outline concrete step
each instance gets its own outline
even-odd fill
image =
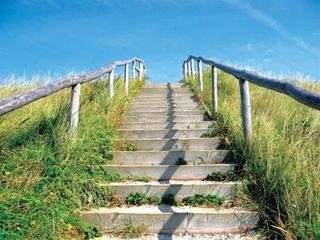
[[[152,122],[150,123],[132,122],[123,123],[119,130],[123,130],[132,129],[130,130],[137,129],[196,129],[207,128],[213,124],[213,121],[202,121],[198,122]]]
[[[184,91],[180,91],[168,90],[166,91],[141,91],[138,96],[161,96],[182,95],[194,96],[194,93],[190,91],[186,90]]]
[[[131,108],[171,108],[173,107],[178,108],[185,107],[183,108],[192,107],[196,107],[201,106],[198,102],[192,101],[187,101],[175,103],[176,102],[167,102],[161,101],[163,102],[156,102],[152,104],[149,103],[151,102],[144,102],[138,103],[140,102],[132,103],[130,107]]]
[[[176,105],[187,104],[198,103],[196,99],[189,98],[187,99],[156,99],[155,101],[148,99],[140,99],[133,98],[131,101],[131,105],[137,105],[141,104],[144,105],[149,104],[149,106],[156,106],[160,105],[162,106],[171,105],[178,104]],[[153,104],[150,104],[151,103]]]
[[[148,101],[150,101],[150,103],[157,101],[173,101],[190,100],[196,100],[196,98],[195,97],[190,95],[191,96],[169,96],[171,97],[165,96],[142,96],[138,95],[133,98],[133,100]]]
[[[118,131],[120,138],[137,139],[157,139],[161,138],[165,139],[178,138],[198,138],[202,136],[203,134],[208,133],[208,129],[188,129],[184,130],[170,129],[154,129],[150,130],[120,130]]]
[[[145,89],[172,89],[181,88],[185,88],[186,86],[185,84],[175,83],[158,84],[152,83],[154,84],[147,84],[142,88]]]
[[[128,112],[130,113],[135,112],[168,112],[173,111],[177,112],[184,111],[200,111],[197,105],[195,104],[192,106],[143,106],[145,107],[137,106],[139,107],[135,106],[136,105],[130,107]]]
[[[194,97],[194,94],[188,93],[167,93],[169,94],[163,93],[143,93],[145,94],[140,94],[134,98],[163,98],[167,99],[178,98],[187,98]]]
[[[202,121],[209,120],[207,119],[209,118],[202,114],[197,114],[199,115],[190,115],[164,116],[166,115],[160,116],[153,115],[151,116],[125,116],[123,120],[124,124],[127,122],[141,122],[139,123],[146,122],[189,122]]]
[[[216,150],[192,151],[187,151],[115,151],[111,152],[115,161],[119,165],[132,165],[136,164],[143,165],[175,165],[178,161],[182,160],[186,161],[188,165],[208,164],[221,163],[225,160],[229,152],[228,150]]]
[[[129,117],[155,117],[153,116],[162,117],[166,117],[185,116],[189,116],[200,115],[204,115],[204,113],[198,109],[194,110],[182,111],[173,111],[151,112],[129,112],[124,116]]]
[[[116,140],[114,141],[126,142],[124,143],[132,144],[136,146],[138,151],[169,151],[169,150],[173,151],[177,151],[184,150],[182,151],[193,150],[213,150],[217,148],[220,142],[219,138],[195,138],[191,139],[138,139],[140,140],[128,139]]]
[[[142,89],[140,93],[169,93],[191,93],[195,94],[187,88],[182,88],[166,89],[155,89],[149,88],[147,89]]]
[[[144,193],[148,196],[152,197],[157,196],[162,197],[166,196],[170,194],[174,196],[176,200],[181,200],[186,197],[190,196],[194,196],[196,194],[206,194],[217,195],[221,197],[228,198],[233,198],[237,187],[241,183],[237,182],[213,182],[194,180],[196,181],[182,181],[170,180],[161,182],[157,181],[145,182],[128,182],[104,184],[100,184],[101,186],[105,186],[109,188],[114,193],[116,197],[125,198],[130,194],[138,193]]]
[[[176,207],[164,205],[158,206],[149,206],[110,208],[101,208],[84,211],[80,213],[86,221],[93,224],[99,225],[103,230],[107,232],[124,224],[128,223],[129,218],[135,226],[143,225],[147,226],[148,233],[165,233],[169,234],[176,233],[196,233],[207,234],[230,233],[234,233],[245,232],[256,228],[260,216],[255,212],[248,211],[244,209],[238,208],[218,209],[208,208]]]
[[[226,172],[234,169],[236,165],[232,164],[205,164],[203,165],[155,165],[151,166],[143,165],[108,165],[105,167],[109,170],[118,172],[122,176],[127,176],[131,177],[144,176],[149,177],[156,180],[202,180],[210,174],[214,172]]]

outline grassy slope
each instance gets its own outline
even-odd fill
[[[70,93],[70,88],[31,104],[0,118],[0,239],[80,239],[96,235],[97,229],[82,222],[74,210],[105,204],[111,195],[104,189],[100,189],[95,186],[95,181],[110,181],[118,179],[117,175],[107,172],[99,166],[113,159],[109,152],[112,147],[111,140],[117,137],[116,127],[121,120],[122,113],[126,111],[130,98],[124,95],[122,81],[117,81],[115,95],[110,101],[107,97],[106,79],[96,83],[83,85],[81,92],[81,107],[78,139],[72,142],[68,135],[68,117]],[[14,88],[0,89],[0,97],[16,94],[21,88]],[[129,96],[137,93],[144,82],[136,81],[130,88]]]
[[[231,133],[230,137],[239,157],[245,159],[245,166],[248,183],[248,189],[253,199],[261,208],[272,229],[279,232],[289,239],[320,239],[320,134],[320,112],[309,108],[283,95],[250,84],[251,95],[253,134],[252,145],[247,148],[243,142],[240,113],[239,89],[237,80],[229,75],[219,72],[218,90],[219,94],[219,114],[218,119],[222,125],[226,126]],[[200,98],[212,109],[211,102],[211,73],[207,70],[204,75],[205,87],[205,92],[200,95],[198,87],[198,80],[187,79]],[[316,92],[320,92],[320,86],[315,84],[304,84],[304,86]]]

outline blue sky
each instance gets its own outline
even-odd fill
[[[46,73],[50,71],[59,74],[75,71],[90,71],[109,64],[115,60],[123,60],[135,56],[145,59],[149,76],[152,82],[164,82],[177,81],[181,76],[181,63],[190,54],[208,57],[243,66],[249,66],[277,74],[285,74],[304,73],[320,80],[320,0],[170,0],[7,0],[0,0],[0,80],[12,73],[18,76],[25,74],[29,76],[35,73]]]

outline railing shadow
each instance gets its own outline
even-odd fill
[[[173,97],[173,89],[170,84],[167,84],[168,93],[167,96],[167,100],[169,103],[169,107],[168,109],[169,115],[166,128],[172,130],[163,138],[173,139],[167,142],[163,147],[162,150],[168,150],[173,149],[177,143],[179,139],[178,138],[174,138],[178,130],[174,130],[176,122],[174,122],[175,118],[173,113],[177,105],[174,104]],[[163,233],[167,234],[167,240],[169,236],[172,240],[172,232],[179,228],[179,227],[185,220],[186,216],[183,215],[178,219],[172,215],[171,215],[164,225],[162,227],[158,233]],[[165,180],[159,182],[165,184],[170,183],[170,179],[174,176],[179,167],[177,164],[176,167],[168,167],[163,173],[160,179],[164,178]],[[171,195],[176,196],[181,189],[183,185],[176,185],[172,186],[170,184],[163,196],[164,197]],[[158,209],[162,212],[168,212],[173,213],[173,208],[168,205],[160,205]],[[163,160],[161,164],[165,165],[172,162],[172,156],[169,151],[167,155]],[[185,154],[184,150],[181,149],[182,154],[180,154],[179,158],[184,158]],[[161,235],[158,235],[158,239],[161,240]],[[171,229],[171,232],[166,230]]]

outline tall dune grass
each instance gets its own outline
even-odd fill
[[[250,84],[253,130],[252,142],[250,146],[246,146],[243,137],[240,113],[240,101],[238,79],[219,71],[218,80],[219,108],[218,121],[229,129],[231,141],[239,157],[245,159],[244,170],[245,168],[248,184],[247,189],[253,200],[260,206],[265,221],[270,229],[288,239],[320,239],[320,112],[307,107],[284,95]],[[204,75],[205,89],[203,93],[199,93],[199,86],[197,78],[187,80],[198,96],[212,110],[211,97],[211,72],[207,69]],[[304,83],[300,82],[303,86],[320,94],[320,84]]]
[[[81,93],[80,118],[78,133],[78,138],[74,141],[70,140],[68,129],[68,120],[70,96],[70,89],[64,90],[30,104],[20,109],[0,117],[0,239],[81,239],[96,236],[99,231],[96,227],[84,223],[77,212],[78,209],[106,204],[110,196],[107,190],[96,186],[96,181],[111,181],[117,179],[117,175],[107,172],[102,166],[113,158],[109,153],[112,148],[111,140],[117,137],[116,127],[120,124],[122,114],[126,111],[131,96],[136,94],[145,81],[136,81],[130,86],[129,95],[125,94],[122,80],[118,78],[114,96],[110,101],[107,96],[106,80],[82,85]],[[30,87],[17,88],[13,86],[0,88],[0,98],[16,94]]]

